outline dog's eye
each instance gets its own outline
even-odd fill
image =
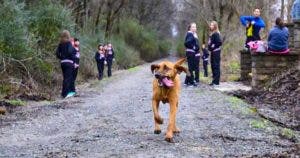
[[[170,68],[165,65],[164,66],[164,70],[167,71],[171,70],[171,68]]]

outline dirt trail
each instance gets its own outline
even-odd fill
[[[148,64],[119,73],[110,79],[92,84],[90,88],[81,91],[81,97],[58,101],[44,105],[35,105],[19,108],[15,113],[0,117],[0,157],[144,157],[235,157],[268,156],[293,149],[294,143],[279,136],[281,129],[273,124],[262,119],[242,101],[214,90],[205,85],[195,88],[182,87],[177,123],[182,132],[174,137],[175,143],[168,143],[164,141],[164,134],[167,124],[162,125],[163,134],[157,135],[153,134],[154,126],[151,105],[152,76]],[[166,123],[168,115],[168,105],[162,105],[160,111]]]

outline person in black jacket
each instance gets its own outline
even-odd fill
[[[199,54],[200,57],[199,50],[199,42],[198,38],[197,33],[196,34],[197,28],[196,23],[191,23],[189,27],[189,30],[186,35],[184,44],[186,48],[186,55],[188,63],[188,67],[190,74],[190,76],[187,76],[186,79],[185,84],[190,85],[197,86],[197,82],[199,82],[199,62],[197,65],[196,54]],[[195,77],[197,79],[196,82],[195,81]],[[194,73],[195,71],[195,75]]]
[[[71,91],[75,93],[76,94],[75,82],[77,77],[79,67],[80,55],[80,42],[78,38],[74,38],[73,48],[74,47],[76,51],[76,56],[75,60],[74,64],[75,62],[75,67],[73,75],[73,79]]]
[[[111,77],[112,75],[112,66],[114,59],[115,61],[114,56],[114,51],[111,43],[108,43],[106,47],[106,60],[108,69],[107,70],[108,77]]]
[[[202,48],[203,55],[202,56],[203,62],[204,76],[204,77],[208,77],[208,68],[209,54],[208,50],[206,48],[205,43],[203,43]]]
[[[210,84],[211,86],[220,84],[220,73],[221,55],[221,51],[222,41],[221,39],[219,30],[218,25],[216,21],[212,21],[210,25],[210,35],[208,44],[208,48],[211,53],[211,67],[213,75],[213,79],[211,84]]]
[[[69,31],[65,30],[61,33],[61,37],[60,43],[57,48],[56,52],[56,56],[60,59],[63,76],[63,83],[61,96],[64,98],[66,98],[74,96],[76,94],[71,90],[72,88],[73,77],[74,69],[74,64],[76,56],[76,51],[71,42],[70,41],[70,35]]]
[[[98,47],[98,49],[96,53],[95,54],[95,59],[97,63],[98,73],[98,79],[101,80],[103,79],[103,75],[105,60],[105,52],[104,48],[102,44],[99,44]]]

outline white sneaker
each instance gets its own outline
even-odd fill
[[[76,93],[72,92],[68,93],[68,95],[64,98],[69,98],[74,96]]]

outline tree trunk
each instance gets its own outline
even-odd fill
[[[285,5],[285,0],[281,0],[281,14],[280,15],[281,19],[284,19]]]

